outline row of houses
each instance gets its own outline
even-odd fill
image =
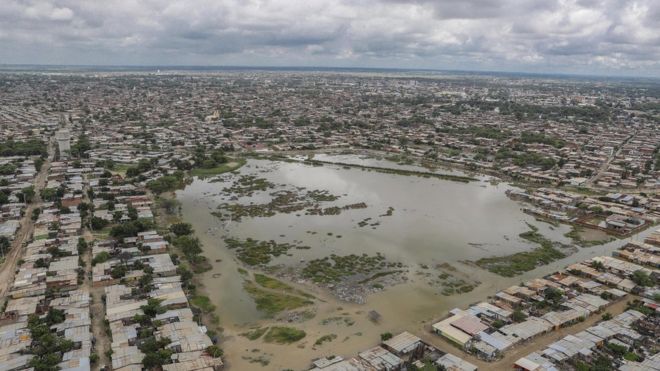
[[[532,341],[539,336],[581,321],[594,314],[603,312],[612,303],[622,300],[630,294],[641,295],[652,303],[657,296],[658,290],[657,285],[639,282],[637,276],[649,277],[651,282],[657,282],[660,272],[656,268],[657,250],[645,245],[643,254],[639,252],[639,244],[629,244],[615,254],[621,258],[629,257],[645,265],[640,265],[630,261],[607,256],[595,257],[584,262],[570,265],[564,271],[528,281],[519,286],[515,285],[496,293],[489,301],[477,303],[464,310],[457,308],[451,310],[447,318],[432,325],[434,332],[467,351],[485,360],[494,361],[516,346]]]
[[[90,306],[91,302],[88,288],[84,283],[84,263],[82,257],[86,243],[82,235],[81,214],[76,208],[71,209],[63,206],[59,197],[52,202],[43,203],[36,219],[32,240],[24,249],[0,319],[0,370],[34,369],[35,365],[44,363],[62,370],[89,370],[95,356],[95,343],[91,330]],[[42,354],[43,348],[37,346],[49,336],[70,342],[51,349],[54,354]],[[66,192],[83,192],[76,188],[76,181],[66,176],[57,186]],[[57,166],[65,170],[70,164],[62,163]],[[46,324],[47,332],[38,328],[39,324]],[[49,170],[51,175],[58,170]]]
[[[326,357],[315,360],[311,371],[391,371],[417,369],[424,369],[424,367],[441,367],[450,371],[476,371],[478,367],[450,353],[443,352],[423,341],[418,337],[408,332],[403,332],[384,341],[379,345],[361,352],[355,357],[345,359],[339,356]]]
[[[36,156],[32,157],[18,156],[0,156],[0,237],[9,242],[13,241],[17,233],[21,226],[21,219],[27,206],[30,201],[26,192],[27,189],[34,188],[35,179],[38,173],[35,164]],[[3,256],[7,251],[9,246],[5,246],[6,244],[0,243],[0,256]]]
[[[114,238],[97,239],[92,246],[93,265],[91,278],[93,287],[102,289],[105,306],[105,318],[111,339],[110,351],[113,370],[141,370],[145,367],[152,367],[149,360],[153,355],[149,344],[157,341],[168,357],[160,360],[164,371],[205,370],[216,370],[223,367],[222,359],[210,349],[217,340],[200,321],[200,313],[190,307],[185,289],[186,285],[178,269],[178,261],[174,261],[169,253],[169,241],[156,230],[145,230],[131,235]],[[147,196],[144,189],[123,183],[120,178],[113,177],[109,182],[98,181],[90,182],[94,207],[93,218],[100,218],[115,226],[138,221],[153,223],[154,219],[151,209],[152,199]],[[113,218],[105,218],[104,213],[113,213]]]
[[[656,318],[650,318],[635,310],[628,310],[610,319],[601,321],[597,324],[575,334],[566,336],[542,349],[531,353],[517,360],[514,365],[514,369],[529,371],[556,371],[576,368],[579,364],[592,365],[600,359],[605,360],[614,368],[622,371],[643,370],[660,370],[660,355],[654,351],[659,323]],[[621,349],[628,353],[620,354],[615,353]]]

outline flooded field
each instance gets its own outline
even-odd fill
[[[578,251],[568,257],[513,278],[501,277],[466,263],[485,257],[506,255],[535,248],[534,244],[517,236],[535,226],[542,235],[553,241],[571,243],[564,235],[570,228],[566,226],[552,227],[520,211],[520,205],[506,197],[505,191],[511,187],[503,183],[496,184],[485,178],[466,183],[424,177],[389,174],[358,168],[334,165],[316,166],[300,163],[250,159],[237,173],[204,180],[196,179],[176,196],[182,203],[183,219],[193,225],[204,245],[204,252],[214,269],[203,274],[204,290],[216,306],[221,323],[225,330],[223,346],[230,367],[237,369],[306,369],[312,358],[334,354],[349,356],[378,342],[381,333],[407,330],[420,333],[428,323],[445,315],[448,310],[484,299],[506,286],[559,269],[568,263],[611,251],[624,242],[619,241]],[[332,255],[343,256],[353,254],[382,255],[396,270],[401,278],[390,285],[378,285],[362,304],[339,300],[331,285],[322,286],[293,274],[284,280],[294,291],[308,293],[313,298],[299,315],[287,317],[270,316],[262,310],[258,310],[254,298],[244,290],[246,280],[252,281],[255,273],[276,265],[278,272],[294,271],[317,259]],[[322,199],[325,209],[310,207],[290,212],[275,212],[265,216],[217,216],[218,206],[230,204],[257,205],[269,202],[274,192],[291,192],[299,202],[307,202],[308,198]],[[269,257],[267,264],[250,266],[237,258],[237,250],[228,248],[224,240],[228,237],[239,240],[252,239],[305,248],[291,248],[284,254]],[[303,339],[288,345],[264,342],[263,338],[252,340],[240,334],[259,328],[263,330],[274,325],[293,327],[307,332]],[[325,155],[321,160],[382,167],[388,161]],[[465,293],[446,292],[447,280],[464,283]],[[372,321],[367,314],[373,310],[381,316],[378,322]],[[366,207],[344,207],[363,203]]]

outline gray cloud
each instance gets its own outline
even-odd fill
[[[446,69],[477,69],[651,75],[660,76],[660,2],[656,0],[429,0],[270,0],[103,0],[3,0],[0,13],[0,63],[125,64],[217,64],[415,67]]]

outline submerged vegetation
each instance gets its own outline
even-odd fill
[[[319,208],[319,202],[334,201],[340,197],[333,195],[326,191],[314,190],[303,193],[301,189],[294,190],[281,190],[269,193],[271,199],[268,203],[246,205],[238,203],[225,203],[218,206],[218,211],[211,214],[223,220],[231,220],[238,221],[245,217],[270,217],[280,213],[287,214],[298,212],[310,208],[315,209]],[[258,185],[246,186],[241,186],[241,192],[249,191],[250,195],[255,190],[268,186],[257,179],[261,178],[255,178],[251,181],[260,183]]]
[[[314,303],[307,298],[282,293],[271,290],[262,289],[253,282],[251,281],[244,281],[244,290],[249,293],[254,300],[257,306],[257,309],[263,312],[267,315],[271,317],[281,312],[300,308]]]
[[[240,336],[246,337],[248,339],[253,341],[258,339],[262,336],[267,332],[269,328],[268,327],[264,327],[262,328],[256,328],[246,332],[240,334]]]
[[[532,225],[528,224],[531,230],[520,234],[519,237],[541,245],[541,246],[530,251],[521,252],[507,256],[483,258],[476,261],[477,265],[496,274],[507,277],[512,277],[534,269],[538,266],[548,264],[554,261],[565,257],[565,254],[554,247],[554,243],[546,238],[538,232],[538,228]]]
[[[274,326],[267,332],[263,339],[264,341],[269,343],[286,344],[296,342],[304,338],[306,335],[305,331],[290,327],[282,327]]]
[[[265,191],[274,188],[275,185],[267,180],[253,175],[241,175],[231,187],[224,187],[222,191],[239,197],[248,196],[252,196],[255,191]]]
[[[378,252],[375,256],[369,256],[366,254],[358,255],[352,254],[344,256],[340,256],[333,254],[327,257],[310,261],[302,271],[302,276],[317,283],[333,283],[338,282],[347,277],[359,274],[370,274],[391,267],[401,266],[401,263],[387,263],[384,256]]]
[[[262,265],[268,264],[271,261],[272,257],[277,257],[286,254],[291,248],[300,249],[308,249],[311,247],[286,243],[278,243],[273,240],[267,241],[260,241],[249,238],[245,240],[241,240],[227,237],[224,240],[229,249],[236,249],[238,259],[244,263],[251,266]]]

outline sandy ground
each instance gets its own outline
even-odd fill
[[[584,241],[608,241],[612,236],[601,230],[590,228],[584,228],[579,232],[580,238]]]

